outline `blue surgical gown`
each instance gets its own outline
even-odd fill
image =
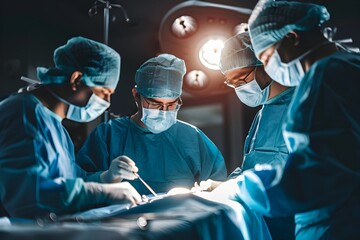
[[[61,124],[61,119],[41,103],[36,97],[28,93],[22,93],[11,96],[0,103],[0,195],[1,199],[0,206],[0,216],[21,217],[32,217],[41,216],[50,212],[59,213],[73,212],[81,209],[87,205],[84,191],[83,180],[77,177],[78,168],[75,162],[73,144],[67,132]]]
[[[244,155],[242,167],[237,168],[233,173],[229,175],[229,178],[233,178],[241,174],[243,171],[254,168],[256,164],[286,165],[285,164],[288,158],[289,152],[286,146],[282,133],[282,127],[286,120],[288,108],[294,92],[294,88],[289,88],[278,95],[266,102],[257,114],[253,122],[245,141],[244,148]],[[289,217],[265,218],[267,224],[273,238],[276,239],[284,239],[289,240],[294,239],[295,226],[293,216]]]
[[[316,62],[305,75],[296,91],[289,110],[289,118],[284,130],[284,137],[291,152],[285,168],[272,168],[266,167],[245,171],[243,179],[238,178],[237,184],[240,189],[242,199],[252,208],[268,215],[290,215],[295,213],[296,233],[297,239],[356,239],[360,234],[360,103],[360,56],[356,54],[338,52]]]
[[[76,156],[77,163],[84,169],[90,172],[102,171],[108,169],[112,160],[121,155],[126,155],[135,161],[136,165],[139,169],[139,175],[157,192],[166,192],[175,187],[184,187],[188,188],[192,187],[195,181],[205,180],[209,178],[217,180],[225,180],[227,174],[223,156],[213,142],[199,129],[189,124],[179,120],[171,127],[167,130],[158,134],[153,134],[148,130],[141,127],[128,117],[122,117],[98,126],[90,135]],[[129,182],[137,189],[140,194],[148,194],[150,193],[138,179]]]
[[[256,115],[253,121],[245,141],[244,148],[244,156],[242,166],[243,167],[235,169],[233,173],[229,175],[229,178],[233,178],[239,175],[243,171],[253,168],[257,164],[267,163],[270,164],[285,164],[288,157],[289,152],[286,146],[282,133],[282,125],[285,121],[289,105],[293,95],[294,88],[289,88],[278,95],[266,102]]]

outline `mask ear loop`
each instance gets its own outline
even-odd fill
[[[56,94],[51,90],[49,88],[45,87],[46,90],[54,97],[58,100],[68,105],[68,106],[73,105],[73,104],[61,97]]]
[[[337,28],[335,27],[333,28],[327,27],[322,30],[324,36],[329,42],[333,43],[338,47],[347,52],[352,53],[360,53],[360,49],[357,47],[355,47],[347,46],[348,43],[353,43],[353,40],[350,38],[335,40],[333,40],[333,38],[337,31]]]

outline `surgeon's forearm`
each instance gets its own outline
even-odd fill
[[[86,178],[85,176],[85,181],[88,182],[93,182],[104,183],[101,179],[101,173],[102,175],[103,171],[98,171],[100,172],[91,173],[87,173]]]

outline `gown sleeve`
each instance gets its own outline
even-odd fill
[[[58,214],[73,212],[92,206],[96,200],[92,198],[86,188],[82,179],[76,177],[74,166],[73,146],[69,136],[65,134],[59,121],[57,125],[41,107],[31,105],[30,101],[14,101],[2,106],[2,110],[7,109],[8,114],[4,114],[0,119],[1,126],[0,143],[0,190],[1,202],[7,214],[11,217],[31,217],[42,216],[50,212]]]
[[[356,77],[360,75],[359,69],[335,59],[325,64],[320,64],[312,68],[305,76],[297,90],[290,107],[289,118],[284,130],[284,138],[291,153],[285,168],[264,166],[257,169],[244,172],[244,178],[237,183],[241,193],[241,198],[246,200],[250,206],[267,215],[276,216],[281,216],[308,211],[319,208],[335,206],[344,202],[353,197],[359,195],[360,185],[360,113],[358,104],[360,101],[358,91],[360,87],[360,83]]]
[[[103,123],[95,128],[87,138],[83,145],[79,151],[76,155],[76,161],[79,166],[86,171],[92,173],[107,170],[109,165],[110,158],[109,149],[110,143],[108,139],[109,135],[110,128],[107,123]]]

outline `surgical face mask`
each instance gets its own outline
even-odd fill
[[[99,97],[95,94],[92,94],[86,106],[82,107],[77,106],[67,102],[69,106],[66,117],[67,118],[74,121],[79,122],[89,122],[95,119],[101,115],[110,105],[110,103]]]
[[[260,105],[266,102],[269,96],[270,85],[271,83],[263,89],[261,89],[256,80],[255,78],[254,80],[248,83],[235,88],[235,91],[240,101],[250,107],[255,107]]]
[[[56,94],[50,90],[48,89],[49,92],[56,98],[60,101],[68,105],[68,110],[66,116],[69,119],[78,122],[89,122],[93,120],[102,114],[110,105],[110,103],[97,96],[96,94],[92,94],[86,106],[82,107],[78,106],[72,104],[66,100],[60,97]]]
[[[156,109],[150,109],[142,107],[142,116],[141,120],[149,130],[153,133],[160,133],[167,130],[168,129],[173,125],[177,122],[176,121],[178,109],[165,111]]]
[[[287,63],[282,62],[277,50],[275,50],[273,54],[270,58],[265,70],[272,79],[285,86],[298,86],[303,77],[305,73],[302,66],[301,61],[302,59],[315,50],[327,44],[330,44],[330,42],[326,41],[321,43],[302,54],[298,57],[294,59]]]
[[[282,85],[287,86],[295,86],[299,85],[301,80],[304,75],[304,71],[301,64],[300,60],[304,57],[305,57],[305,54],[302,55],[291,61],[287,63],[285,63],[281,62],[281,59],[276,49],[273,54],[270,58],[268,63],[265,68],[265,70],[272,79],[273,79]],[[305,53],[308,54],[308,52]]]

